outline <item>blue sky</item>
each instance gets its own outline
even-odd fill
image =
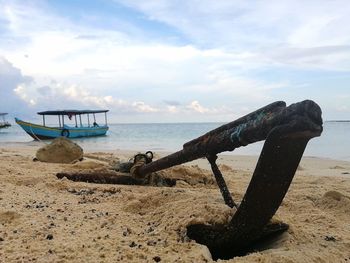
[[[0,110],[25,119],[34,119],[36,111],[73,108],[80,109],[110,109],[110,119],[114,122],[157,122],[230,121],[273,101],[284,99],[288,104],[306,99],[314,100],[322,107],[324,119],[350,119],[350,15],[350,0],[297,0],[271,1],[220,0],[216,1],[200,0],[151,0],[147,1],[123,0],[70,1],[66,0],[0,1]]]

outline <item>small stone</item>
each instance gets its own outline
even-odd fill
[[[335,242],[336,240],[336,238],[332,236],[325,236],[325,240],[327,241],[331,241]]]
[[[147,245],[150,246],[154,246],[158,243],[157,242],[153,240],[149,240],[148,242],[147,240]]]
[[[48,234],[46,238],[46,239],[51,240],[53,239],[53,235],[52,234]]]
[[[149,227],[146,231],[148,233],[155,231],[154,230],[154,228],[153,227]]]
[[[137,246],[137,245],[133,240],[132,243],[129,244],[129,247],[133,247]]]
[[[153,257],[153,260],[156,262],[160,262],[161,260],[162,259],[158,256],[154,256],[156,257]]]

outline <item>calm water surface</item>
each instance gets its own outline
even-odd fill
[[[205,133],[223,124],[224,123],[170,123],[166,124],[109,124],[110,128],[106,136],[75,139],[73,140],[80,145],[86,150],[92,151],[113,150],[119,149],[126,150],[145,151],[150,150],[155,151],[176,151],[180,149],[184,143]],[[324,122],[324,130],[321,137],[315,138],[310,141],[307,147],[304,155],[309,156],[323,157],[350,161],[350,122]],[[17,124],[13,123],[11,128],[5,129],[0,129],[0,147],[6,147],[6,145],[34,145],[32,138],[23,131]],[[259,142],[248,146],[236,149],[232,154],[255,155],[259,155],[264,142]]]

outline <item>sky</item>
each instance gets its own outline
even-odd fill
[[[283,100],[289,104],[307,99],[313,100],[321,106],[324,120],[341,120],[350,118],[350,0],[192,0],[42,0],[22,1],[0,0],[0,112],[7,112],[25,120],[36,120],[38,111],[68,109],[109,109],[109,120],[116,123],[187,122],[229,122],[274,101]]]

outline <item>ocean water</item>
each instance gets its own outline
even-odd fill
[[[182,149],[182,145],[186,142],[222,125],[224,123],[164,123],[162,124],[109,124],[110,128],[106,136],[74,139],[83,149],[91,151],[116,150],[133,150],[143,152],[150,150],[155,152],[159,151],[176,151]],[[350,122],[324,122],[324,130],[321,137],[314,138],[309,142],[304,155],[350,161]],[[0,147],[6,147],[6,145],[36,145],[39,143],[33,141],[31,137],[24,132],[15,122],[9,129],[0,129]],[[259,155],[264,142],[259,142],[247,146],[236,149],[232,152],[226,152],[226,154],[253,155]]]

